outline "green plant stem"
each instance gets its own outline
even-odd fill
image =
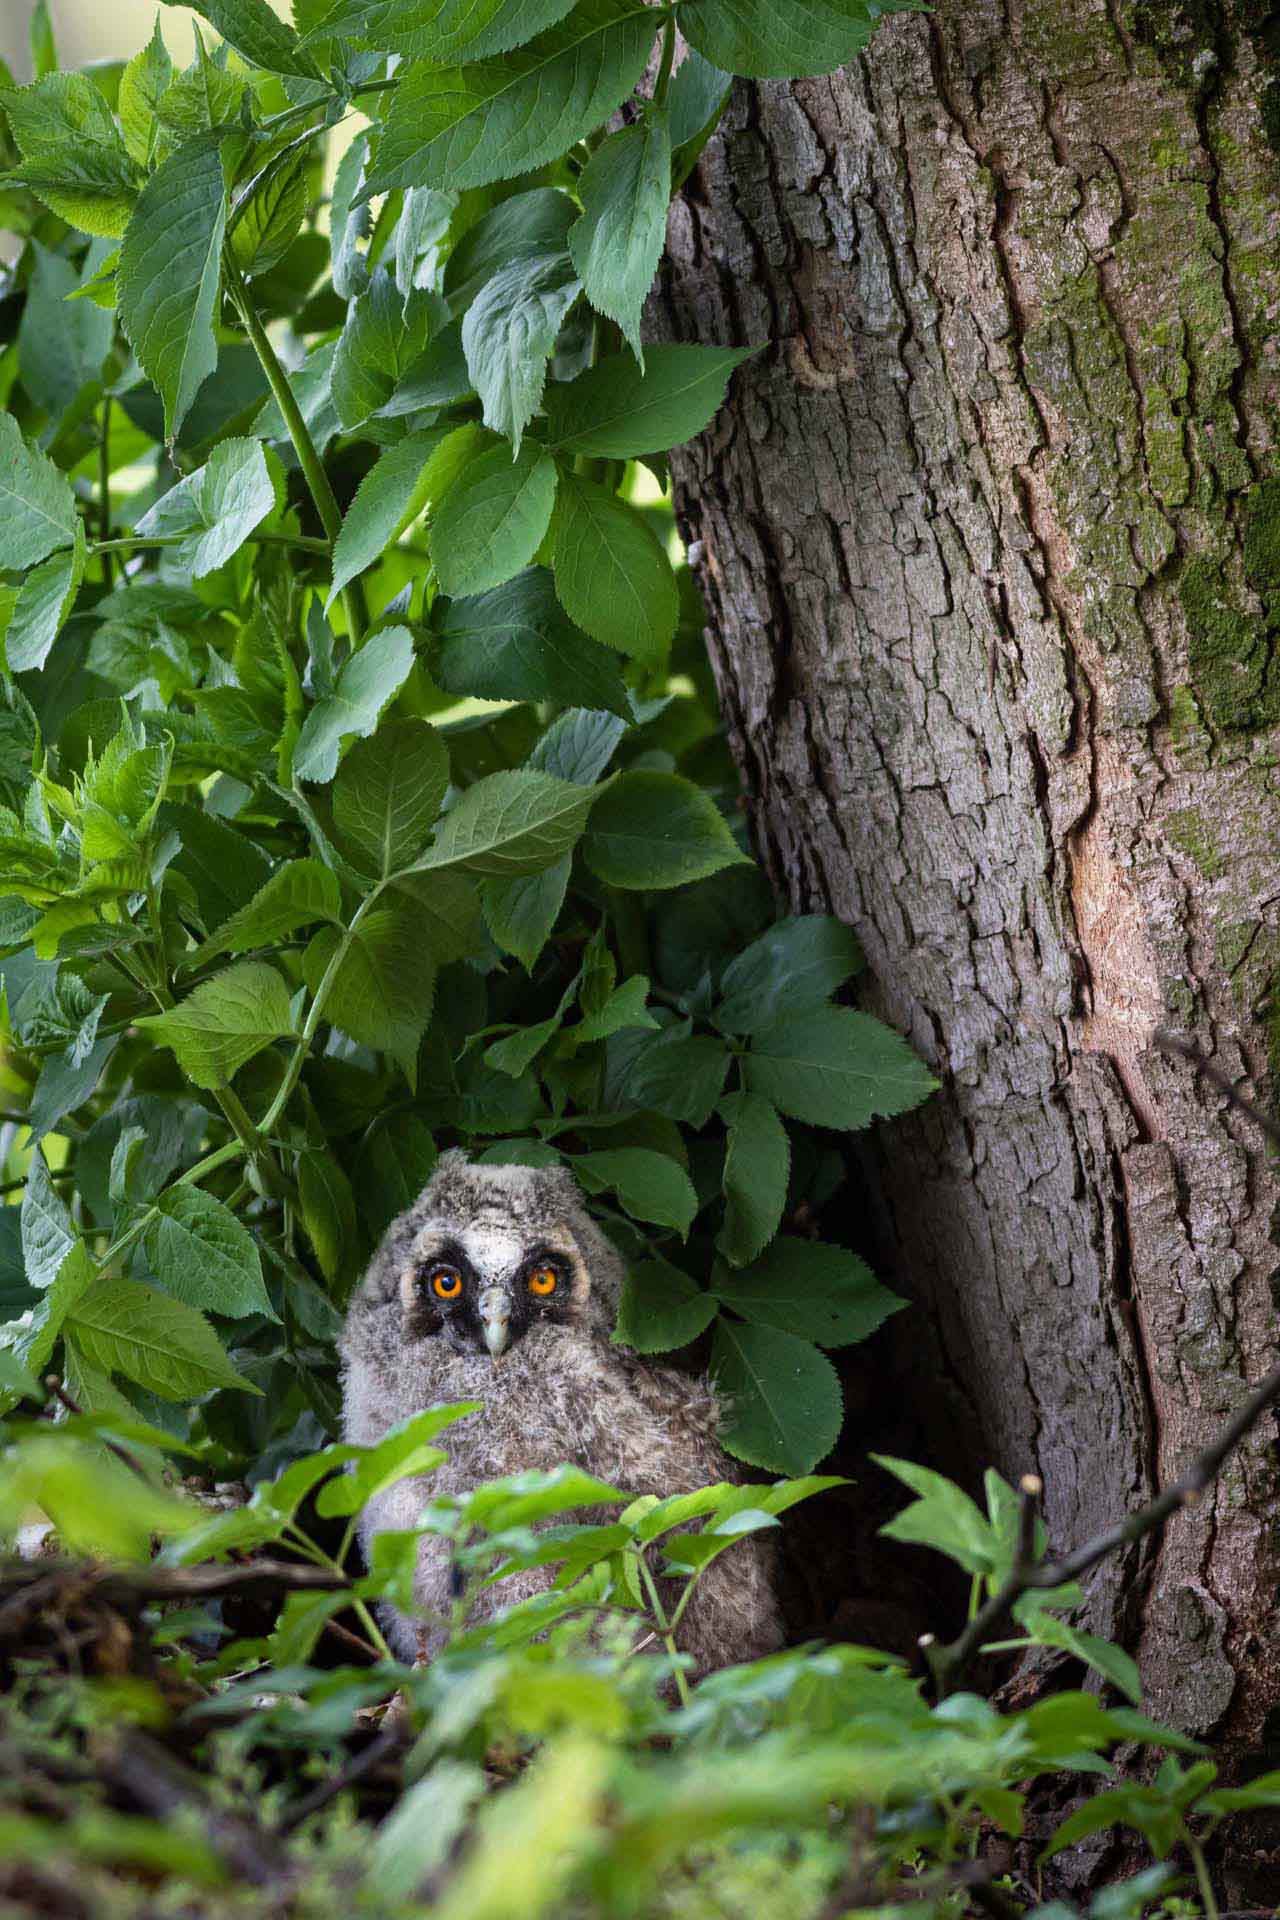
[[[94,551],[107,555],[110,551],[111,507],[110,500],[110,458],[109,425],[111,401],[109,397],[104,398],[98,448],[99,518],[100,539]],[[103,557],[104,582],[110,587],[113,580],[113,563],[109,558]]]
[[[664,27],[661,56],[653,95],[654,103],[659,106],[666,105],[674,62],[676,29],[674,16],[668,18]]]
[[[124,536],[90,543],[90,552],[93,556],[143,548],[159,548],[177,546],[190,539],[190,534]],[[273,532],[255,532],[247,536],[247,543],[277,545],[314,553],[328,558],[330,551],[329,542],[315,537]]]
[[[691,1695],[685,1675],[679,1663],[678,1650],[674,1638],[673,1623],[669,1623],[654,1581],[642,1551],[638,1556],[638,1566],[648,1594],[653,1615],[664,1644],[672,1659],[675,1682],[682,1706],[689,1706]]]
[[[217,1149],[176,1178],[172,1186],[194,1184],[218,1168],[244,1156],[243,1145],[237,1139]],[[153,1219],[159,1216],[159,1204],[152,1204],[125,1231],[109,1244],[101,1258],[100,1264],[105,1267],[127,1250],[141,1236]]]
[[[257,356],[287,428],[329,543],[335,542],[341,530],[342,516],[333,490],[291,386],[251,300],[247,288],[229,251],[224,249],[224,273],[229,294]],[[352,645],[358,645],[368,624],[362,586],[357,579],[344,588],[341,595]]]
[[[325,1553],[293,1522],[285,1530],[295,1548],[316,1565],[330,1569],[345,1582],[349,1577],[337,1560]],[[375,1651],[380,1657],[389,1661],[393,1659],[390,1648],[364,1600],[353,1596],[352,1607],[365,1630]]]
[[[1203,1850],[1198,1840],[1188,1835],[1187,1844],[1192,1861],[1198,1889],[1204,1909],[1205,1920],[1219,1920],[1219,1908],[1211,1883]]]
[[[349,928],[345,930],[317,987],[303,1029],[281,1084],[261,1123],[262,1131],[269,1132],[283,1111],[297,1083],[321,1018],[325,1001],[362,919],[377,899],[381,891],[381,882],[356,911]]]

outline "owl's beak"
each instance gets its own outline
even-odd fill
[[[490,1288],[480,1296],[479,1307],[485,1345],[496,1362],[505,1351],[509,1343],[510,1329],[510,1304],[506,1294],[499,1288]]]

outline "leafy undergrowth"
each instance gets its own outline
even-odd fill
[[[0,1529],[13,1535],[33,1505],[55,1518],[62,1548],[114,1553],[112,1561],[39,1557],[0,1564],[0,1894],[19,1908],[57,1914],[428,1913],[436,1920],[603,1920],[616,1914],[737,1920],[783,1910],[801,1920],[854,1912],[948,1920],[978,1912],[1072,1920],[1074,1907],[1037,1900],[1044,1864],[1075,1839],[1117,1825],[1142,1833],[1160,1859],[1184,1848],[1199,1874],[1216,1824],[1235,1810],[1280,1804],[1280,1776],[1225,1792],[1196,1744],[1090,1692],[1060,1691],[1011,1713],[968,1691],[929,1704],[923,1680],[892,1655],[853,1645],[799,1648],[691,1681],[675,1643],[684,1606],[707,1565],[836,1482],[819,1478],[634,1500],[566,1466],[431,1500],[429,1476],[465,1406],[416,1415],[372,1449],[330,1445],[241,1494],[196,1499],[163,1469],[168,1436],[110,1415],[8,1418]],[[371,1572],[349,1564],[354,1514],[370,1495],[409,1474],[426,1475],[422,1527],[452,1542],[457,1595],[444,1652],[417,1669],[390,1660],[375,1621],[380,1601],[410,1608],[418,1531],[380,1536]],[[901,1539],[929,1538],[973,1575],[976,1599],[999,1591],[1017,1552],[1018,1496],[989,1474],[987,1514],[941,1477],[891,1462],[919,1496],[892,1525]],[[1134,1920],[1186,1879],[1173,1864],[1155,1864],[1095,1899],[1092,1920]],[[468,1616],[480,1585],[535,1564],[556,1568],[551,1590],[477,1625]],[[1029,1799],[1066,1773],[1090,1793],[1055,1831],[1024,1832]],[[1062,1586],[1019,1615],[1030,1643],[1054,1647],[1078,1591]],[[1119,1746],[1161,1759],[1150,1786],[1110,1781],[1109,1758]],[[1118,1650],[1082,1641],[1074,1650],[1129,1683]]]

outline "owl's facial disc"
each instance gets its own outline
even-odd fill
[[[571,1239],[562,1247],[556,1237],[535,1243],[503,1226],[486,1223],[453,1235],[426,1236],[415,1250],[415,1267],[406,1279],[415,1296],[431,1308],[446,1342],[460,1352],[487,1355],[496,1365],[535,1325],[568,1325],[581,1316],[580,1258]]]

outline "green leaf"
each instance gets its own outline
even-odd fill
[[[613,1339],[645,1355],[685,1346],[707,1328],[716,1315],[716,1300],[681,1271],[663,1260],[645,1261],[630,1269],[623,1287]]]
[[[301,231],[310,198],[309,165],[305,154],[281,155],[262,172],[247,199],[239,206],[230,241],[233,256],[243,275],[253,279],[279,265]]]
[[[619,775],[600,799],[584,839],[583,855],[591,871],[606,884],[626,889],[662,889],[683,885],[729,866],[753,864],[736,846],[728,827],[707,792],[679,776],[642,768]]]
[[[337,964],[324,1005],[325,1016],[359,1043],[391,1054],[411,1079],[420,1041],[430,1020],[435,988],[436,962],[412,913],[403,908],[385,905],[366,914],[355,931],[346,936],[333,929],[324,929],[314,937],[303,957],[303,972],[311,992],[315,994],[336,956]]]
[[[733,86],[733,76],[714,66],[691,48],[675,74],[669,92],[672,144],[672,190],[678,191],[692,171],[719,122]]]
[[[641,79],[652,46],[655,24],[651,10],[633,0],[581,0],[569,16],[519,51],[461,68],[411,67],[396,90],[378,143],[364,197],[399,187],[435,186],[457,190],[482,186],[532,170],[557,157],[603,122]]]
[[[754,78],[811,76],[826,73],[849,62],[868,44],[880,14],[895,9],[863,0],[793,0],[781,7],[773,0],[689,0],[681,9],[681,27],[690,45],[725,72]]]
[[[668,114],[653,106],[638,121],[609,136],[595,151],[577,182],[584,212],[570,234],[570,251],[591,305],[618,324],[642,366],[645,360],[640,338],[641,309],[654,280],[665,242],[667,211],[671,185],[671,144]]]
[[[829,1348],[861,1342],[906,1303],[879,1283],[863,1261],[838,1246],[787,1237],[776,1240],[754,1264],[736,1273],[718,1267],[712,1286],[721,1303],[756,1324],[781,1328]]]
[[[398,1423],[375,1446],[359,1449],[352,1471],[329,1478],[317,1496],[316,1508],[323,1517],[344,1517],[359,1512],[373,1497],[402,1480],[431,1470],[447,1457],[434,1443],[436,1436],[458,1420],[480,1410],[477,1402],[458,1402],[417,1413]]]
[[[505,446],[499,446],[468,464],[460,478],[449,488],[435,514],[429,540],[431,555],[442,589],[452,596],[473,595],[504,583],[529,564],[546,534],[556,497],[557,477],[555,462],[534,443],[525,442],[514,461]]]
[[[708,426],[722,404],[732,370],[755,353],[756,349],[723,349],[684,345],[650,346],[643,368],[627,353],[608,356],[570,382],[552,388],[547,401],[547,443],[564,452],[610,458],[626,458],[660,452],[696,436]]]
[[[404,301],[387,269],[379,268],[372,276],[368,288],[353,299],[333,359],[331,375],[332,400],[343,429],[352,430],[390,400],[400,378],[410,370],[426,349],[436,306],[431,295],[418,291]]]
[[[418,269],[425,256],[432,256],[426,277],[434,283],[441,254],[447,245],[450,226],[459,201],[459,195],[434,189],[405,189],[402,209],[396,228],[395,278],[398,291],[406,302],[413,290]]]
[[[331,693],[318,701],[307,715],[295,744],[293,769],[295,779],[325,783],[334,777],[343,740],[372,733],[382,712],[402,686],[413,664],[413,643],[407,627],[395,626],[376,631],[346,662]]]
[[[257,439],[243,438],[221,441],[205,465],[188,475],[156,502],[137,524],[139,535],[186,535],[170,556],[173,564],[199,578],[224,565],[258,526],[284,502],[284,485],[278,464]]]
[[[903,1040],[873,1017],[837,1007],[823,1007],[779,1019],[752,1035],[752,1050],[741,1061],[746,1087],[771,1100],[785,1114],[813,1125],[852,1130],[867,1126],[875,1116],[890,1117],[916,1107],[938,1084]]]
[[[488,427],[509,437],[518,451],[523,430],[541,404],[548,362],[564,320],[582,290],[568,255],[522,257],[507,265],[482,287],[466,310],[460,334],[471,382],[482,403],[484,422]]]
[[[53,1188],[42,1152],[38,1148],[31,1157],[20,1213],[22,1251],[27,1285],[42,1290],[51,1287],[71,1251],[77,1244],[77,1235],[68,1210]]]
[[[355,134],[340,158],[335,174],[331,198],[329,223],[332,288],[341,300],[347,301],[368,287],[369,273],[366,253],[360,243],[367,239],[370,225],[370,211],[367,205],[353,206],[354,199],[363,182],[368,149],[367,134],[361,130]]]
[[[157,15],[151,39],[144,49],[130,59],[121,76],[117,107],[125,145],[131,158],[141,166],[148,166],[153,156],[157,111],[160,101],[172,78],[172,62],[165,46]]]
[[[825,914],[783,918],[736,956],[723,973],[720,1003],[715,1012],[715,1024],[732,1033],[752,1033],[777,1021],[822,1006],[863,963],[856,936],[838,920]]]
[[[27,244],[34,261],[17,337],[19,375],[28,394],[55,421],[60,420],[88,385],[99,382],[114,336],[114,319],[90,300],[69,298],[81,286],[81,277],[66,256],[50,251],[32,238]],[[109,251],[109,243],[98,241],[90,248],[84,274],[88,280]]]
[[[711,1375],[726,1408],[720,1434],[721,1444],[735,1456],[757,1467],[790,1475],[805,1474],[835,1447],[844,1414],[840,1386],[832,1363],[808,1342],[790,1334],[721,1318],[717,1323],[712,1343]]]
[[[266,0],[166,0],[166,5],[189,4],[214,26],[219,35],[252,65],[274,73],[312,79],[320,79],[319,70],[291,28],[278,17]]]
[[[340,888],[335,874],[316,859],[305,857],[290,861],[278,869],[248,904],[226,920],[192,957],[200,966],[221,952],[240,954],[258,947],[278,944],[301,927],[319,920],[339,921],[341,916]]]
[[[1040,1601],[1040,1595],[1025,1595],[1013,1609],[1014,1617],[1036,1644],[1062,1649],[1099,1672],[1136,1706],[1142,1699],[1141,1676],[1136,1662],[1120,1647],[1104,1639],[1081,1631],[1046,1611]]]
[[[407,1210],[419,1197],[433,1173],[438,1156],[433,1137],[423,1121],[412,1113],[399,1115],[370,1129],[357,1151],[353,1171],[358,1206],[370,1235],[378,1238],[395,1217]]]
[[[679,616],[679,592],[666,552],[641,513],[606,488],[562,470],[551,532],[556,591],[569,616],[595,639],[622,652],[654,662],[662,656],[676,630]]]
[[[947,1555],[972,1575],[987,1575],[998,1565],[999,1545],[994,1528],[969,1496],[953,1482],[933,1470],[901,1459],[873,1453],[870,1458],[916,1493],[918,1498],[879,1530],[888,1537],[906,1543],[927,1546]]]
[[[33,73],[38,78],[57,71],[59,63],[47,0],[37,0],[30,13],[28,25],[28,40],[31,56]]]
[[[617,1032],[635,1028],[657,1028],[659,1023],[646,1007],[651,984],[646,976],[634,975],[614,989],[601,1007],[588,1014],[573,1028],[570,1037],[577,1046],[608,1038]]]
[[[83,523],[77,522],[73,547],[61,549],[25,575],[9,620],[2,633],[3,655],[11,674],[42,669],[55,640],[72,609],[83,578],[87,557]]]
[[[680,1166],[665,1154],[642,1148],[617,1148],[575,1156],[571,1165],[587,1193],[614,1191],[623,1209],[634,1218],[673,1228],[685,1237],[698,1210],[698,1197],[688,1176]]]
[[[124,235],[117,278],[120,323],[143,368],[163,398],[166,439],[173,441],[205,379],[215,370],[218,355],[213,328],[220,282],[220,258],[226,223],[226,198],[221,161],[216,146],[200,139],[179,150],[161,165],[144,187]]]
[[[540,872],[571,850],[581,835],[589,813],[606,789],[585,788],[532,770],[514,770],[488,775],[471,786],[443,818],[434,844],[418,864],[419,872],[452,865],[503,879]]]
[[[190,1184],[175,1184],[156,1201],[158,1213],[148,1227],[143,1241],[151,1268],[167,1294],[190,1305],[233,1319],[256,1313],[277,1319],[266,1291],[257,1245],[232,1212],[213,1196]]]
[[[187,1401],[220,1387],[259,1391],[233,1369],[208,1322],[195,1308],[130,1279],[101,1277],[75,1302],[65,1326],[90,1364],[104,1374],[122,1374],[164,1400]]]
[[[723,1182],[726,1215],[716,1245],[731,1265],[741,1267],[756,1259],[777,1231],[786,1202],[790,1172],[790,1146],[787,1132],[773,1106],[766,1100],[749,1093],[732,1093],[720,1103],[720,1113],[728,1127]]]
[[[572,868],[572,855],[566,854],[539,873],[506,879],[489,878],[481,883],[481,902],[486,926],[498,947],[517,958],[529,972],[551,935],[563,904]]]
[[[356,1240],[356,1221],[354,1197],[347,1177],[330,1155],[308,1150],[299,1155],[297,1165],[298,1189],[302,1223],[325,1279],[332,1285],[346,1272],[354,1252]]]
[[[97,1269],[82,1243],[76,1241],[66,1255],[52,1283],[39,1292],[34,1305],[23,1312],[21,1331],[6,1335],[6,1348],[21,1365],[38,1375],[47,1363],[71,1308],[95,1282]]]
[[[26,88],[4,90],[3,110],[23,163],[6,177],[29,186],[57,216],[83,231],[112,238],[123,233],[135,200],[136,184],[133,167],[102,93],[84,73],[48,73]]]
[[[439,685],[451,692],[495,700],[575,702],[587,708],[611,711],[630,721],[632,708],[614,656],[573,627],[559,604],[549,572],[533,566],[485,594],[451,601],[441,625],[442,644],[434,675]]]
[[[406,898],[411,902],[420,938],[439,965],[469,957],[479,935],[480,905],[474,883],[463,873],[446,870],[407,870],[392,877],[390,898]]]
[[[174,1008],[157,1015],[141,1017],[136,1024],[151,1031],[162,1045],[170,1046],[187,1076],[200,1088],[215,1089],[226,1083],[240,1067],[275,1040],[293,1032],[288,992],[279,974],[264,962],[246,961],[233,966],[198,987]]]
[[[431,456],[446,437],[443,429],[433,428],[410,434],[405,439],[384,450],[361,481],[348,508],[333,552],[333,582],[325,607],[331,607],[343,588],[394,543],[427,503],[426,477]]]
[[[338,771],[333,794],[334,823],[341,839],[374,874],[384,877],[406,867],[421,854],[442,803],[449,780],[449,757],[442,736],[423,720],[407,719],[391,721],[350,750]]]
[[[651,1109],[695,1128],[705,1127],[723,1088],[730,1057],[725,1045],[710,1036],[694,1035],[691,1020],[671,1024],[631,1052],[624,1069],[615,1081],[611,1075],[611,1103]]]
[[[570,11],[574,0],[338,0],[323,13],[313,34],[342,33],[382,50],[440,65],[457,60],[475,61],[510,51],[561,20]]]
[[[603,711],[592,711],[576,707],[560,715],[540,738],[529,758],[529,765],[560,778],[587,785],[595,784],[604,772],[626,729],[626,722]]]
[[[567,250],[568,234],[577,212],[573,201],[564,193],[549,187],[540,187],[502,199],[471,226],[454,247],[445,265],[444,284],[452,311],[458,315],[495,274],[518,259],[561,255]]]
[[[69,481],[47,456],[26,445],[16,420],[8,413],[0,413],[0,567],[21,572],[36,565],[57,549],[73,544],[77,523],[74,497]]]

